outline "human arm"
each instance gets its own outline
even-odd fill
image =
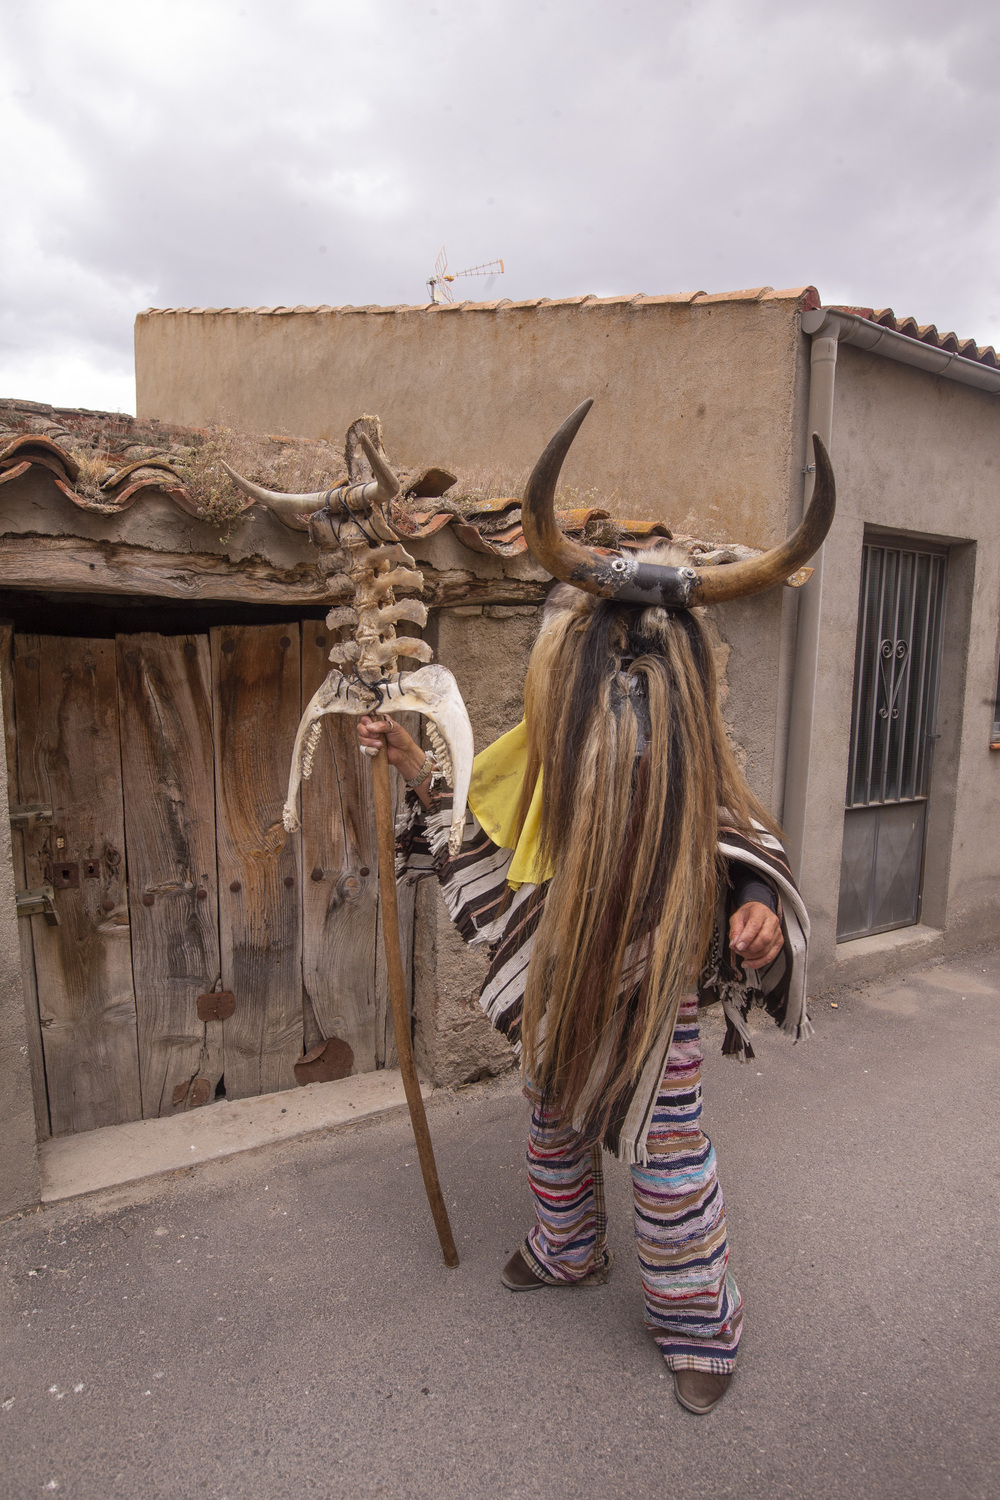
[[[384,739],[390,765],[394,766],[408,783],[419,774],[426,761],[426,755],[410,734],[392,719],[365,715],[358,722],[358,735],[360,748],[363,753],[375,755]],[[431,775],[434,765],[429,765],[423,779],[414,789],[417,796],[426,809],[431,806]]]
[[[735,908],[729,923],[729,944],[733,953],[738,954],[746,968],[764,967],[775,959],[783,946],[783,935],[778,908],[778,901],[770,882],[749,866],[734,863],[731,875]]]

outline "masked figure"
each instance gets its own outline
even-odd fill
[[[631,557],[593,553],[559,533],[553,508],[556,478],[589,402],[561,427],[533,472],[523,502],[523,524],[532,552],[561,582],[549,596],[525,680],[525,720],[475,759],[461,851],[450,852],[451,798],[438,788],[423,751],[393,721],[360,720],[361,746],[372,749],[385,734],[391,759],[413,786],[398,836],[400,873],[436,874],[452,917],[465,940],[489,945],[490,963],[480,1000],[490,1020],[519,1049],[532,1115],[526,1163],[537,1219],[501,1276],[515,1293],[606,1281],[611,1267],[604,1208],[602,1149],[629,1163],[634,1185],[636,1238],[648,1325],[671,1370],[681,1405],[698,1414],[711,1410],[729,1385],[740,1339],[743,1303],[730,1270],[724,1210],[713,1147],[702,1129],[698,1002],[722,1001],[727,1022],[724,1052],[753,1056],[745,1017],[756,1000],[797,1040],[810,1032],[804,1001],[807,917],[783,857],[774,822],[750,791],[735,762],[719,712],[713,661],[696,605],[771,588],[793,574],[821,544],[833,516],[833,477],[817,439],[817,489],[803,525],[783,546],[749,561],[697,570],[672,548]]]

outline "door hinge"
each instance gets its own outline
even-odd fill
[[[50,925],[59,925],[59,917],[54,904],[54,890],[52,885],[47,883],[38,888],[23,890],[15,892],[17,917],[29,917],[37,914],[44,915],[46,922]]]
[[[50,825],[53,820],[52,808],[48,805],[42,804],[16,804],[9,807],[10,822],[12,827],[28,831],[41,824]]]

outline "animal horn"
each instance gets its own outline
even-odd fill
[[[610,594],[606,563],[585,546],[565,536],[555,518],[554,499],[557,480],[567,453],[594,400],[589,397],[577,407],[563,423],[548,444],[529,477],[522,501],[522,526],[526,542],[533,557],[555,577],[590,592],[606,596]]]
[[[736,563],[696,568],[695,603],[711,604],[763,592],[783,583],[803,566],[821,547],[833,522],[836,503],[836,490],[834,474],[827,450],[818,434],[813,433],[812,440],[816,468],[813,496],[805,516],[796,531],[782,543],[757,557]]]
[[[385,507],[399,493],[400,483],[385,459],[371,443],[365,434],[361,434],[361,442],[375,477],[372,482],[343,487],[338,491],[326,490],[302,494],[295,494],[272,491],[256,484],[240,475],[223,460],[221,465],[236,485],[247,494],[268,506],[280,521],[292,529],[304,530],[310,516],[329,502],[330,494],[339,493],[349,512],[362,519],[372,507]],[[395,539],[395,533],[391,533],[387,539]]]
[[[679,568],[644,561],[632,554],[605,556],[563,535],[555,518],[554,503],[556,483],[569,448],[593,402],[589,399],[576,408],[551,439],[530,476],[522,504],[522,523],[526,541],[534,557],[555,577],[602,597],[629,603],[680,608],[720,602],[761,592],[780,584],[801,568],[823,543],[835,513],[835,481],[828,454],[818,434],[812,434],[817,477],[811,504],[800,526],[785,542],[755,558],[734,564]]]
[[[398,494],[401,486],[399,480],[384,457],[373,444],[365,433],[360,432],[360,441],[372,471],[377,489],[374,493],[366,494],[366,499],[370,502],[375,501],[385,505]],[[370,486],[365,485],[365,491],[369,490]]]
[[[325,501],[328,490],[303,494],[292,494],[272,491],[256,484],[240,475],[222,459],[221,465],[234,483],[245,493],[268,506],[281,521],[295,529],[304,529],[304,523]]]

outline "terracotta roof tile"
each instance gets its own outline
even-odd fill
[[[185,457],[210,435],[204,430],[177,427],[154,420],[142,421],[128,415],[52,407],[39,403],[0,400],[0,486],[6,486],[36,469],[47,471],[64,496],[80,510],[109,517],[123,513],[148,493],[164,495],[183,512],[217,527],[218,519],[204,516],[198,498],[185,481]],[[402,540],[426,538],[450,527],[458,540],[474,552],[510,559],[526,553],[519,497],[476,500],[463,511],[449,501],[430,497],[422,510],[414,509],[413,500],[405,498],[393,513],[393,524]],[[592,507],[558,513],[566,532],[598,542],[606,539],[600,529],[606,521],[615,544],[646,546],[651,538],[671,536],[663,524],[612,519],[606,510]],[[435,477],[446,490],[455,476],[441,469],[423,469],[404,489],[404,497],[417,494],[422,480]],[[303,440],[280,436],[272,441],[293,445]],[[73,447],[85,460],[89,471],[72,452]],[[248,498],[241,509],[249,510],[254,502]],[[17,430],[28,423],[32,430]]]
[[[768,285],[762,287],[735,291],[700,295],[697,300],[700,303],[717,303],[739,301],[760,301],[764,296],[772,293],[774,289]]]
[[[807,286],[780,290],[764,287],[710,294],[703,291],[654,295],[625,293],[599,297],[594,294],[584,294],[568,297],[512,300],[505,298],[487,302],[430,303],[388,306],[373,305],[244,307],[238,308],[147,308],[138,317],[151,317],[172,315],[293,316],[297,315],[374,313],[407,315],[454,311],[473,312],[542,309],[573,306],[587,308],[605,306],[651,306],[677,304],[697,305],[721,302],[800,301],[805,306],[819,306],[819,299],[815,288]]]
[[[940,333],[934,324],[919,325],[913,317],[898,317],[891,308],[878,309],[846,305],[832,305],[832,310],[849,313],[875,323],[890,330],[991,367],[996,367],[998,362],[996,353],[992,346],[979,347],[973,339],[961,339],[952,332]]]

